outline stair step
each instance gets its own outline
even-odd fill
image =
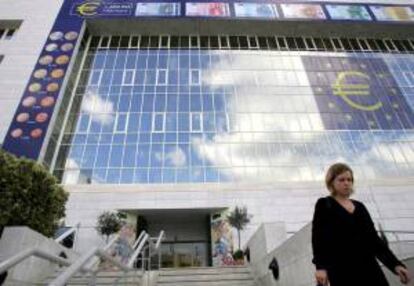
[[[194,282],[188,281],[182,282],[184,281],[176,282],[158,282],[157,285],[170,286],[255,286],[255,285],[254,281],[249,281],[241,280],[239,281],[235,280],[230,282],[228,281],[205,281],[199,282],[201,281]]]
[[[135,286],[139,285],[143,274],[139,271],[126,273],[113,271],[108,271],[104,272],[98,272],[96,279],[96,285],[126,285],[124,286],[131,285],[135,285]],[[78,273],[69,280],[67,284],[68,286],[73,285],[73,286],[78,285],[88,285],[92,275],[88,274],[83,275]],[[36,285],[46,285],[53,281],[57,276],[63,272],[63,271],[57,271],[56,275],[47,278],[44,282]]]
[[[206,274],[210,274],[208,273],[217,274],[225,274],[229,273],[233,274],[244,273],[250,273],[249,269],[245,267],[230,267],[228,268],[199,268],[171,269],[161,269],[160,271],[160,275],[166,275],[164,276],[173,275],[187,275]]]
[[[254,280],[248,267],[234,266],[236,267],[207,267],[185,268],[168,268],[160,270],[158,278],[157,285],[161,286],[255,286]]]
[[[171,282],[180,281],[218,281],[223,280],[221,281],[243,280],[248,280],[252,279],[251,274],[249,273],[229,274],[225,274],[211,273],[209,274],[201,274],[179,275],[166,275],[168,276],[161,275],[159,276],[158,281],[173,281]]]

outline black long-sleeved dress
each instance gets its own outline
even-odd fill
[[[372,220],[366,208],[361,202],[354,200],[355,209],[353,213],[349,212],[332,197],[328,196],[317,201],[312,224],[312,232],[313,262],[317,269],[324,269],[328,272],[328,277],[331,286],[387,286],[389,285],[376,259],[377,258],[393,272],[397,265],[403,265],[395,256],[388,247],[378,235],[376,231]]]

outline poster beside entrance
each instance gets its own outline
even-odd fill
[[[212,256],[212,262],[213,266],[218,266],[235,265],[232,255],[234,249],[233,238],[233,230],[229,223],[227,222],[226,217],[228,213],[227,210],[219,213],[212,214],[211,219],[211,234]]]

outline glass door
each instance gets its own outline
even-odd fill
[[[162,267],[167,268],[195,267],[208,266],[208,243],[204,242],[174,242],[170,243],[166,242],[162,244]]]

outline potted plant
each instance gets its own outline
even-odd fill
[[[236,264],[244,264],[244,253],[241,249],[241,232],[250,221],[251,217],[251,215],[249,215],[247,211],[247,207],[242,207],[236,206],[234,210],[227,215],[227,220],[229,224],[233,227],[237,229],[238,237],[238,248],[233,254],[233,259],[235,260]]]
[[[125,214],[120,212],[117,212],[105,211],[99,215],[96,228],[99,234],[105,237],[106,244],[107,242],[108,244],[109,237],[113,234],[118,232],[121,228],[123,224],[125,218]]]

